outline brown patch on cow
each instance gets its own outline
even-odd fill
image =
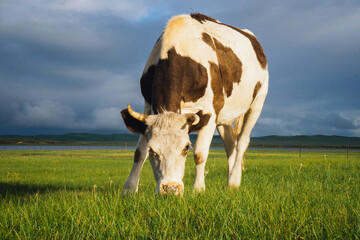
[[[200,118],[200,119],[199,123],[195,125],[191,125],[189,128],[189,133],[192,132],[196,132],[200,130],[205,126],[207,125],[210,119],[211,115],[212,114],[203,114],[202,110],[196,113]]]
[[[168,59],[160,59],[156,69],[152,84],[151,101],[152,106],[155,113],[166,111],[179,112],[181,105],[181,101],[188,102],[195,102],[205,94],[208,78],[206,68],[189,57],[184,57],[176,52],[175,48],[171,48],[168,52]]]
[[[151,65],[147,70],[142,76],[140,80],[141,92],[145,100],[150,104],[152,103],[152,88],[155,74],[156,70],[156,65]]]
[[[221,83],[221,78],[219,68],[215,63],[210,62],[211,85],[211,86],[214,95],[213,100],[213,106],[216,114],[217,116],[224,105],[225,101],[225,99],[223,93],[223,87],[218,85],[222,84]]]
[[[134,158],[134,162],[137,163],[139,162],[141,157],[141,153],[139,149],[136,149],[135,152]]]
[[[202,32],[202,40],[207,44],[214,50],[215,50],[215,47],[212,37],[208,34],[204,32],[203,34]]]
[[[201,23],[203,23],[205,21],[211,21],[217,23],[219,23],[216,19],[212,18],[200,13],[192,13],[190,16],[194,19],[200,22]]]
[[[233,89],[233,84],[235,83],[239,83],[241,79],[242,71],[242,64],[240,60],[237,56],[232,50],[231,48],[223,46],[215,37],[214,40],[218,61],[218,64],[220,72],[221,78],[221,84],[228,98],[231,94]]]
[[[198,165],[199,165],[205,162],[204,157],[203,159],[202,154],[198,153],[195,153],[194,156],[195,164]]]
[[[260,82],[257,82],[257,83],[254,88],[252,99],[252,101],[253,103],[255,99],[258,93],[258,92],[260,89],[262,85]]]
[[[222,24],[223,25],[227,26],[238,32],[242,34],[249,39],[252,45],[255,52],[260,65],[264,69],[266,69],[267,64],[267,60],[265,54],[261,45],[258,41],[255,36],[245,31],[238,28],[234,27],[230,25]]]
[[[223,25],[228,27],[240,33],[249,39],[251,43],[256,54],[258,60],[262,68],[265,69],[267,65],[267,60],[265,54],[261,45],[258,41],[255,36],[245,31],[235,27],[220,22],[215,19],[199,13],[195,13],[190,16],[201,23],[205,21],[209,21]]]
[[[206,33],[203,33],[202,36],[203,41],[211,47],[216,53],[218,61],[218,66],[214,63],[210,62],[210,72],[212,80],[211,85],[214,94],[213,105],[217,116],[224,105],[225,99],[223,92],[225,92],[226,96],[230,97],[232,93],[234,83],[240,83],[241,79],[242,71],[242,64],[240,60],[237,56],[232,50],[232,49],[221,44],[217,39],[212,37]]]

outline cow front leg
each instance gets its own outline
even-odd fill
[[[135,152],[133,165],[129,176],[124,186],[123,190],[123,194],[125,195],[138,192],[138,187],[140,176],[141,171],[144,163],[147,157],[148,153],[147,145],[145,137],[142,134],[139,139],[137,147]]]
[[[194,150],[194,158],[196,166],[196,174],[194,183],[193,187],[195,192],[200,192],[205,190],[205,166],[209,152],[210,145],[212,140],[215,129],[216,126],[214,121],[211,118],[208,124],[208,125],[203,128],[199,131],[197,139]]]

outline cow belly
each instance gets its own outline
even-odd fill
[[[243,102],[241,98],[240,99],[235,97],[231,97],[225,100],[225,104],[221,111],[219,113],[217,117],[217,124],[228,125],[232,124],[235,120],[237,118],[242,115],[246,113],[251,103],[252,102],[244,101],[246,100],[245,98]]]
[[[251,81],[243,77],[243,81],[239,84],[234,83],[234,88],[232,93],[229,97],[225,97],[225,102],[223,107],[219,113],[217,117],[217,124],[222,124],[227,125],[232,124],[233,121],[240,116],[241,116],[247,112],[251,105],[254,100],[254,92],[256,81]],[[265,81],[259,81],[262,85]],[[260,77],[255,78],[251,77],[254,79],[260,79]]]

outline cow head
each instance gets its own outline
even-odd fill
[[[128,109],[121,110],[121,114],[127,127],[131,132],[143,134],[146,140],[149,153],[149,157],[157,184],[156,192],[162,194],[166,194],[170,193],[175,195],[183,193],[184,187],[183,181],[186,157],[191,145],[189,137],[189,132],[197,129],[201,123],[200,119],[201,113],[196,114],[190,113],[186,114],[182,114],[171,112],[165,112],[154,115],[146,115],[134,112],[128,104]]]

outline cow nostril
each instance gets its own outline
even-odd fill
[[[171,193],[176,193],[179,187],[180,186],[170,185],[172,186],[168,186],[168,192]]]
[[[169,183],[167,184],[161,185],[162,193],[163,194],[172,194],[176,195],[180,193],[180,191],[182,188],[182,186],[176,183]]]
[[[168,189],[168,185],[162,185],[162,186],[164,193],[167,193]]]

